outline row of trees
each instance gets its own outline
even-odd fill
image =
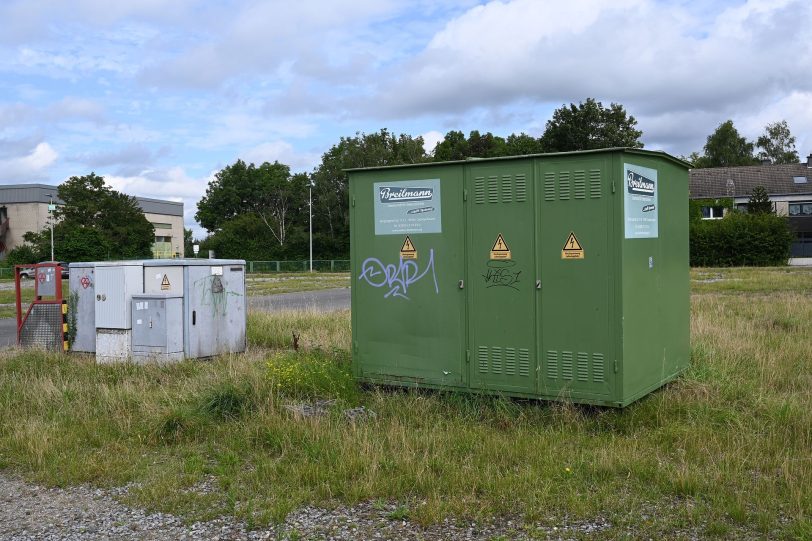
[[[726,120],[707,138],[703,154],[695,152],[684,159],[701,168],[743,166],[752,165],[765,161],[776,164],[784,164],[795,163],[799,162],[799,155],[795,147],[796,139],[792,134],[786,121],[775,122],[767,125],[763,134],[754,141],[749,141],[739,133],[731,120]]]
[[[455,160],[473,157],[493,157],[548,152],[559,152],[614,147],[642,148],[641,131],[636,128],[637,122],[621,105],[612,103],[607,107],[591,98],[584,102],[562,106],[554,112],[542,135],[537,138],[524,133],[502,137],[489,132],[471,131],[467,137],[460,131],[449,131],[433,150],[426,150],[423,138],[404,134],[396,135],[385,129],[369,134],[358,133],[351,137],[343,137],[324,154],[318,167],[310,174],[292,174],[288,166],[280,163],[246,164],[241,159],[218,172],[198,205],[196,219],[210,234],[201,244],[201,250],[214,250],[218,256],[263,260],[300,258],[307,253],[308,231],[308,186],[312,186],[314,254],[319,258],[347,258],[349,253],[348,181],[344,169]]]

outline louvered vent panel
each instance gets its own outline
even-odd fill
[[[600,353],[592,353],[593,382],[598,383],[602,383],[605,381],[604,368],[604,355]]]
[[[601,170],[589,170],[590,197],[594,199],[600,198],[602,193],[601,184]]]
[[[569,200],[571,195],[570,172],[566,171],[559,173],[559,199],[564,200]]]
[[[479,346],[477,356],[478,360],[479,372],[482,373],[488,373],[489,369],[488,356],[488,346]]]
[[[511,203],[513,200],[513,179],[511,175],[503,175],[501,178],[501,199],[502,203]]]
[[[551,201],[555,200],[556,194],[556,175],[553,173],[546,173],[544,176],[544,197],[545,201]]]
[[[502,347],[491,347],[491,373],[496,374],[502,374],[503,370]]]
[[[504,353],[504,371],[505,375],[511,375],[511,376],[516,374],[516,352],[515,348],[510,347],[506,347]]]
[[[519,348],[518,353],[518,371],[520,376],[528,377],[530,373],[529,350],[525,348]]]
[[[586,199],[586,175],[585,171],[573,171],[573,176],[574,198],[577,199]]]
[[[554,350],[547,350],[547,364],[546,368],[547,378],[553,380],[558,379],[559,363],[559,359],[558,352]]]
[[[524,174],[520,174],[515,176],[515,202],[525,202],[527,199],[527,187],[526,178]]]
[[[573,355],[571,351],[561,351],[561,378],[565,380],[573,380]]]
[[[489,176],[487,180],[488,199],[488,203],[494,204],[499,202],[499,180],[497,176]]]
[[[589,354],[586,352],[577,352],[577,380],[583,382],[589,382]]]
[[[485,178],[480,176],[481,177],[475,177],[474,182],[474,200],[476,204],[485,204]]]

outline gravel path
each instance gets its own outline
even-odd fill
[[[206,522],[186,523],[177,516],[159,513],[148,514],[143,510],[123,505],[116,500],[126,493],[126,488],[107,490],[81,486],[63,489],[42,487],[28,483],[13,475],[0,471],[0,539],[17,541],[38,540],[94,541],[99,540],[292,540],[357,540],[372,539],[404,541],[523,539],[568,539],[591,534],[599,534],[610,526],[604,521],[571,524],[563,528],[537,528],[532,537],[509,521],[496,525],[482,526],[445,522],[426,529],[405,520],[392,518],[398,512],[394,506],[375,506],[369,503],[329,510],[307,507],[289,515],[284,524],[259,530],[247,530],[244,523],[225,517]]]

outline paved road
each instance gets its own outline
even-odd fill
[[[249,297],[249,309],[264,311],[291,310],[307,310],[330,311],[350,309],[350,288],[337,288],[304,292],[300,292],[261,296]]]
[[[330,311],[350,309],[350,288],[340,288],[303,292],[298,292],[264,296],[248,297],[249,303],[249,310],[269,311],[288,310],[307,310]],[[0,320],[0,348],[5,348],[16,344],[16,318],[5,318]]]
[[[11,318],[4,318],[0,319],[0,348],[5,348],[16,344],[16,317]]]

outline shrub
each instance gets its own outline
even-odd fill
[[[690,225],[690,262],[692,266],[777,266],[786,264],[794,236],[789,227],[787,219],[773,214],[747,214],[733,211],[720,220],[702,220],[692,221]]]

